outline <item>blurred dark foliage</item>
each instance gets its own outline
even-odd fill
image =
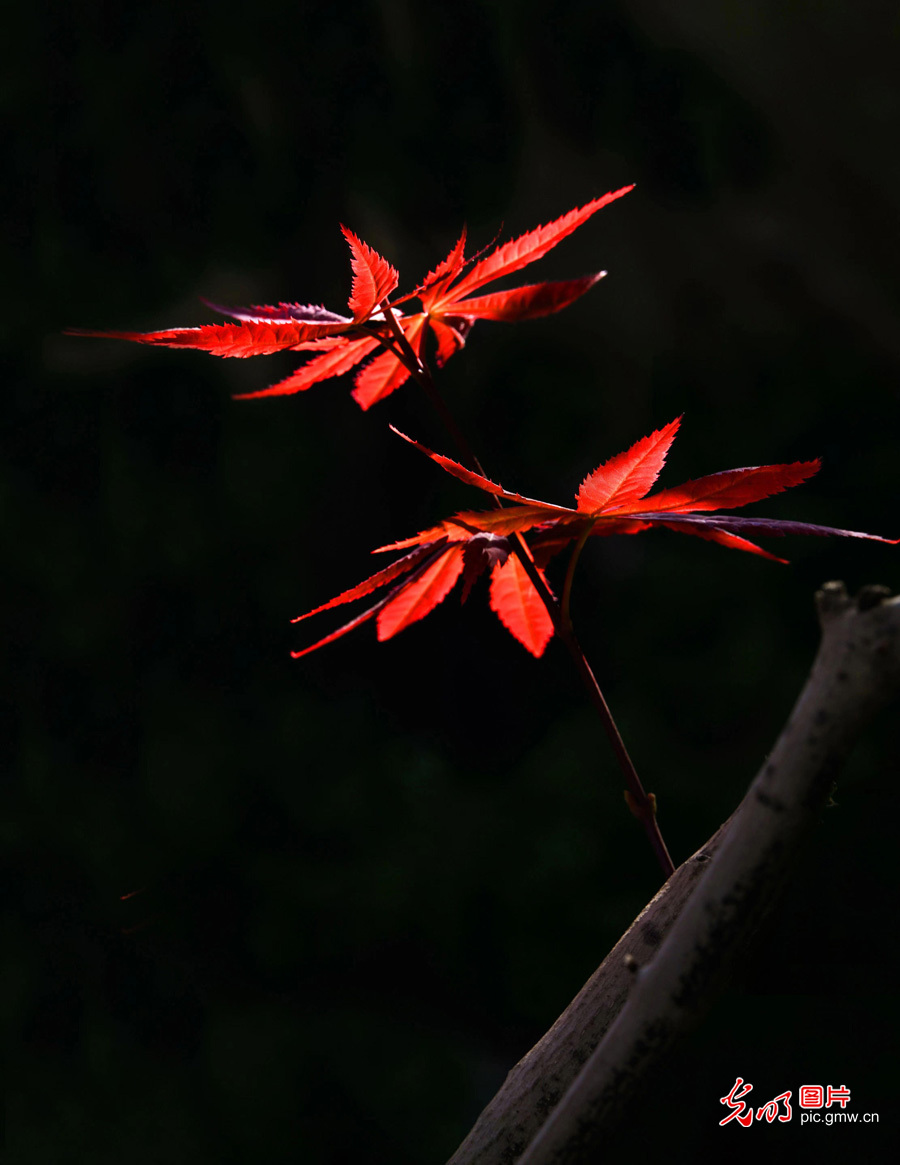
[[[407,289],[446,252],[465,220],[476,243],[527,229],[628,180],[638,186],[543,261],[536,279],[610,269],[609,279],[561,316],[514,327],[482,324],[440,378],[446,395],[493,475],[532,494],[565,502],[586,470],[682,411],[686,418],[664,482],[740,465],[824,455],[822,475],[764,512],[898,534],[898,22],[891,5],[808,2],[456,3],[81,4],[34,0],[4,16],[4,453],[2,463],[11,779],[4,784],[3,1014],[13,1069],[10,1162],[365,1162],[415,1165],[445,1160],[516,1058],[545,1030],[657,886],[652,858],[622,803],[619,774],[561,651],[537,664],[498,627],[481,592],[382,646],[369,629],[297,664],[287,654],[314,633],[287,621],[365,575],[368,550],[475,500],[387,432],[389,420],[440,450],[454,451],[412,388],[362,415],[343,381],[270,402],[230,401],[285,374],[291,358],[236,362],[61,336],[64,326],[149,328],[211,321],[200,301],[345,303],[350,264],[337,224],[344,221],[398,265]],[[890,1114],[898,1086],[896,964],[889,952],[896,879],[897,732],[887,716],[860,744],[781,909],[733,987],[630,1111],[608,1158],[748,1159],[794,1151],[798,1126],[719,1130],[720,1098],[742,1074],[760,1102],[800,1083],[847,1084],[856,1110]],[[899,585],[896,551],[886,546],[789,542],[789,569],[663,532],[590,547],[575,590],[575,619],[680,861],[730,813],[784,720],[817,644],[811,593],[826,578]],[[819,1160],[866,1156],[877,1133],[861,1127],[809,1131]]]

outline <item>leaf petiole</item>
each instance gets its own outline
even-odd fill
[[[414,378],[421,385],[444,425],[466,461],[474,467],[480,474],[484,475],[484,469],[455,420],[446,403],[437,388],[428,366],[413,349],[398,322],[388,301],[384,300],[380,305],[399,349],[398,357]]]
[[[561,618],[571,631],[572,627],[570,612],[570,598],[575,568],[585,544],[593,529],[593,524],[588,524],[576,543],[571,553],[564,584],[561,606]]]

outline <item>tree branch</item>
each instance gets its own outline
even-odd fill
[[[605,1134],[633,1089],[711,1000],[777,896],[806,833],[818,819],[838,771],[863,727],[875,712],[900,694],[900,598],[889,599],[887,587],[864,587],[852,601],[842,583],[828,583],[815,595],[823,638],[809,678],[774,749],[732,817],[673,876],[646,907],[557,1022],[513,1069],[448,1165],[570,1165],[595,1160]]]

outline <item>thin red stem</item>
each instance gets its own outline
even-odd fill
[[[586,525],[571,553],[565,578],[561,606],[562,619],[568,627],[572,629],[570,609],[571,593],[575,570],[582,551],[591,532],[593,525]]]
[[[518,534],[514,549],[551,618],[555,629],[569,652],[577,671],[600,718],[626,782],[626,803],[645,831],[664,875],[668,878],[675,868],[659,827],[656,812],[656,797],[645,791],[597,680],[568,620],[564,617],[559,605],[546,586],[537,569],[522,535]]]
[[[523,535],[517,532],[513,549],[547,610],[556,631],[567,648],[578,673],[599,716],[626,782],[625,798],[629,808],[644,828],[664,876],[668,878],[675,868],[659,827],[656,814],[656,797],[645,791],[597,680],[575,635],[568,612],[568,603],[564,612],[539,573]],[[392,349],[411,374],[423,388],[466,462],[483,476],[487,475],[438,390],[428,367],[413,349],[403,332],[386,300],[381,306],[393,337]],[[503,500],[494,496],[493,501],[498,508],[503,508]],[[566,598],[571,586],[571,574],[567,577]]]

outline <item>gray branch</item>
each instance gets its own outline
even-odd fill
[[[852,601],[841,583],[826,583],[816,598],[823,639],[808,680],[775,747],[735,813],[662,887],[551,1029],[512,1070],[448,1165],[571,1165],[594,1160],[606,1132],[637,1084],[710,1002],[778,894],[797,855],[799,845],[826,804],[837,773],[869,717],[900,693],[900,598],[890,598],[886,587],[865,587]]]

